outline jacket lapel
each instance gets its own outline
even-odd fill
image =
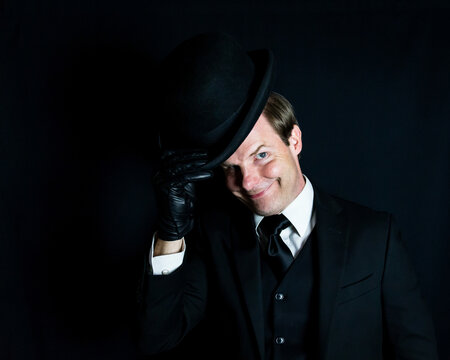
[[[237,271],[245,301],[250,318],[256,338],[260,358],[264,358],[264,318],[262,296],[262,283],[260,269],[260,260],[258,240],[253,226],[254,222],[251,212],[246,210],[236,216],[232,229],[232,242],[234,258]]]
[[[347,254],[347,244],[345,231],[346,227],[346,220],[341,207],[332,197],[321,192],[315,188],[314,199],[318,247],[319,271],[319,359],[325,359],[327,347],[329,329],[336,303],[336,298]]]

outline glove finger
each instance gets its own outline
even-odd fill
[[[191,182],[195,182],[205,180],[213,177],[214,172],[212,170],[198,171],[196,168],[195,171],[187,172],[183,172],[179,173],[175,171],[165,172],[161,171],[157,172],[154,178],[154,183],[158,185],[159,184],[173,184],[170,186],[175,186]]]
[[[166,151],[161,155],[161,159],[163,166],[171,166],[178,163],[186,163],[203,160],[206,164],[208,157],[208,153],[204,150],[179,150],[175,151],[171,150],[170,151]]]
[[[196,172],[204,165],[204,162],[197,161],[197,162],[189,164],[179,164],[169,167],[163,167],[158,170],[155,176],[156,179],[161,181],[172,182],[177,181],[177,179],[181,178],[186,174]]]
[[[179,174],[197,171],[204,170],[202,169],[207,163],[208,162],[204,159],[197,159],[195,160],[184,161],[169,163],[171,164],[167,163],[161,167],[161,170],[171,174]]]
[[[213,177],[213,172],[211,171],[195,171],[197,172],[185,173],[181,174],[177,176],[172,177],[168,183],[175,187],[182,187],[189,183],[191,183],[206,180]]]
[[[206,180],[213,177],[213,172],[211,171],[199,171],[201,172],[197,172],[185,174],[181,177],[181,181],[184,182],[194,182]]]
[[[196,160],[186,163],[182,163],[172,164],[172,166],[168,167],[163,170],[167,175],[172,176],[177,176],[192,172],[202,171],[202,167],[206,164],[206,161],[202,160]]]

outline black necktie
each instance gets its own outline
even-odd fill
[[[289,226],[290,222],[283,214],[264,217],[259,226],[259,227],[268,240],[267,249],[268,260],[270,265],[275,273],[280,276],[284,274],[292,262],[293,257],[291,252],[280,236],[282,230]]]

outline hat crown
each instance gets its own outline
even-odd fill
[[[213,168],[228,158],[238,147],[249,133],[262,112],[272,85],[273,54],[269,49],[263,49],[247,52],[229,35],[221,33],[205,33],[182,42],[164,59],[159,69],[157,82],[158,92],[155,99],[156,110],[154,114],[160,126],[159,131],[160,148],[164,150],[189,149],[200,149],[208,151],[209,160],[205,168]]]
[[[175,135],[178,147],[207,147],[220,139],[235,119],[238,112],[245,102],[248,96],[254,75],[254,66],[250,58],[237,42],[226,34],[212,33],[197,36],[182,43],[163,61],[160,76],[162,82],[161,93],[162,97],[163,113],[167,118],[163,120],[163,138],[165,133],[169,132],[172,140]]]

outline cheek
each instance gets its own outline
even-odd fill
[[[263,176],[267,178],[275,178],[280,177],[281,172],[282,168],[281,163],[278,161],[272,161],[264,166],[263,171]]]

